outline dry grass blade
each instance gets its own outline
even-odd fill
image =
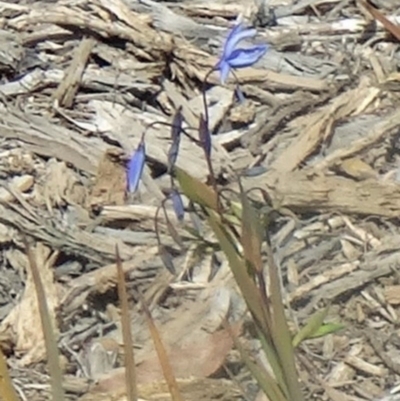
[[[121,260],[118,248],[116,245],[116,263],[118,278],[118,294],[121,305],[121,322],[124,345],[125,361],[125,372],[127,395],[128,401],[137,401],[138,397],[137,389],[136,370],[133,348],[133,345],[131,329],[131,321],[129,311],[128,298],[127,298],[125,278]]]
[[[0,399],[7,401],[19,401],[19,399],[14,388],[8,371],[7,366],[6,360],[3,353],[0,348]]]
[[[369,11],[371,15],[383,25],[396,39],[400,41],[400,27],[394,24],[389,20],[380,12],[374,7],[366,1],[362,0],[360,0],[361,4]]]
[[[43,332],[45,341],[48,365],[51,380],[52,396],[52,401],[65,401],[65,396],[62,381],[62,373],[60,365],[59,353],[51,321],[44,288],[41,280],[39,270],[37,266],[35,256],[26,238],[24,236],[24,242],[36,291]]]
[[[157,353],[164,377],[167,383],[170,394],[173,401],[184,401],[181,394],[170,363],[164,346],[149,309],[144,298],[139,291],[137,293],[142,305],[151,336]]]

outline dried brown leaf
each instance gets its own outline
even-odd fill
[[[124,163],[122,161],[122,152],[113,148],[106,151],[99,163],[95,181],[90,193],[87,206],[91,208],[108,205],[123,205],[125,201],[126,185],[126,175]]]
[[[194,331],[179,344],[174,344],[169,346],[167,351],[169,360],[176,378],[203,377],[208,377],[217,371],[223,364],[228,353],[231,349],[233,345],[233,341],[229,333],[224,329],[218,331],[214,333],[208,333],[200,328]],[[162,372],[157,357],[154,356],[147,359],[138,366],[138,381],[142,384],[162,380]],[[241,331],[241,326],[238,324],[232,329],[237,333]]]
[[[173,371],[176,376],[178,382],[192,378],[204,378],[209,376],[219,369],[225,360],[227,353],[231,350],[233,343],[232,336],[225,330],[221,330],[211,335],[205,332],[199,335],[198,331],[194,332],[192,337],[188,338],[182,346],[176,345],[168,348],[168,357],[171,363]],[[139,395],[142,389],[152,385],[164,381],[164,379],[157,355],[153,354],[142,363],[137,366],[138,382]],[[122,394],[126,394],[125,379],[125,370],[122,368],[118,368],[100,378],[97,385],[91,391],[95,393]],[[235,335],[238,335],[241,329],[240,324],[232,327]]]

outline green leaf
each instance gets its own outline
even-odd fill
[[[277,384],[277,383],[269,372],[265,370],[263,366],[258,363],[253,362],[239,341],[228,326],[228,330],[230,331],[235,347],[239,352],[242,360],[245,364],[249,370],[254,379],[255,379],[262,390],[267,396],[270,401],[287,401],[287,400],[281,389]]]
[[[315,333],[308,337],[311,338],[309,339],[314,338],[323,337],[327,335],[335,333],[345,328],[346,327],[342,324],[338,323],[326,323],[319,327],[319,328]]]
[[[260,328],[256,326],[257,336],[260,342],[263,351],[271,367],[277,381],[280,387],[285,394],[289,393],[288,392],[286,381],[284,377],[281,364],[274,345],[268,331],[268,333],[263,332]]]
[[[177,167],[174,168],[175,175],[179,183],[182,190],[188,198],[194,202],[206,207],[210,208],[214,210],[218,210],[218,194],[210,187],[199,180],[191,176],[183,170]]]
[[[232,236],[222,224],[217,214],[209,210],[208,219],[209,223],[215,234],[222,250],[227,257],[228,261],[236,282],[238,285],[247,304],[249,309],[259,324],[267,331],[267,323],[266,325],[265,313],[263,310],[263,305],[259,290],[247,271],[246,263],[240,254],[235,244]]]
[[[323,322],[327,315],[329,307],[326,307],[314,313],[309,319],[306,325],[302,328],[300,330],[295,336],[292,341],[293,346],[296,347],[303,341],[311,337],[320,329],[323,324]]]
[[[270,333],[280,362],[288,393],[288,399],[291,401],[303,401],[304,399],[299,382],[295,361],[294,348],[292,344],[292,340],[285,314],[281,291],[281,283],[279,278],[278,269],[274,259],[272,250],[268,242],[266,244],[268,260],[269,284],[269,294],[271,314],[273,318]]]
[[[239,181],[242,207],[241,226],[242,231],[241,234],[241,239],[244,255],[245,258],[258,273],[261,273],[263,269],[261,250],[262,242],[263,238],[262,229],[260,222],[261,217],[252,206]]]

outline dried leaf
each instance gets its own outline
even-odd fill
[[[122,151],[112,148],[106,151],[101,159],[100,159],[94,184],[90,192],[88,203],[88,208],[95,208],[107,205],[123,205],[125,201],[126,183],[126,176],[125,167],[122,161]]]
[[[224,329],[211,333],[207,332],[199,327],[190,330],[186,329],[187,333],[180,341],[165,346],[169,361],[173,372],[176,378],[205,377],[209,377],[220,369],[233,345],[233,341],[229,333]],[[139,383],[148,383],[161,380],[163,377],[158,358],[155,356],[147,356],[143,362],[138,365],[138,379]],[[167,338],[172,335],[163,331],[167,328],[162,328],[163,337]],[[234,329],[237,334],[240,330],[241,326],[237,325]]]
[[[218,319],[215,315],[216,309],[215,291],[211,288],[208,296],[204,297],[202,302],[190,302],[180,306],[169,315],[170,319],[163,323],[157,322],[158,329],[162,336],[163,341],[168,358],[174,374],[178,383],[187,382],[194,379],[201,379],[210,376],[220,369],[233,345],[232,337],[226,329],[219,329],[222,321],[226,315],[222,313]],[[146,347],[136,353],[137,359],[137,373],[139,394],[142,395],[141,389],[155,385],[163,381],[164,377],[157,354],[154,349]],[[100,379],[99,385],[95,387],[96,391],[108,392],[109,391],[116,392],[125,387],[124,380],[124,373],[122,369],[117,369]],[[235,336],[239,336],[242,327],[240,323],[231,326]],[[191,399],[197,401],[196,398],[184,396],[186,400]],[[164,384],[165,392],[169,391]]]

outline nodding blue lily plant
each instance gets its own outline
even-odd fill
[[[237,46],[245,39],[253,38],[256,34],[256,30],[252,28],[246,28],[241,21],[235,25],[229,33],[224,43],[221,55],[218,62],[210,72],[205,77],[204,84],[211,73],[217,69],[220,73],[220,80],[223,85],[226,82],[230,73],[234,70],[251,66],[257,62],[268,51],[268,45],[264,44],[253,45],[245,48]],[[183,217],[183,208],[179,193],[175,188],[172,175],[174,166],[176,162],[179,150],[180,138],[182,132],[189,136],[195,143],[202,147],[205,153],[210,171],[210,175],[213,177],[211,158],[211,134],[209,128],[209,124],[208,111],[206,99],[206,90],[205,84],[203,90],[204,108],[204,117],[202,113],[200,118],[199,131],[199,140],[194,139],[182,129],[183,117],[181,113],[181,108],[178,109],[173,119],[171,127],[171,146],[168,153],[168,173],[171,174],[172,198],[174,209],[180,221]],[[127,188],[129,193],[134,193],[138,190],[142,175],[146,156],[145,150],[144,133],[140,142],[132,156],[127,167]]]
[[[265,44],[254,45],[247,48],[237,48],[238,45],[242,40],[255,37],[257,31],[252,28],[245,28],[243,23],[238,23],[229,33],[224,44],[222,54],[215,68],[220,71],[220,79],[222,84],[225,83],[232,69],[245,68],[253,65],[263,57],[268,50],[268,46]]]
[[[204,79],[202,93],[204,105],[204,110],[200,117],[197,129],[198,139],[192,137],[182,127],[183,121],[182,108],[177,109],[171,124],[160,122],[154,122],[147,127],[136,149],[133,153],[127,165],[127,189],[129,193],[134,193],[138,190],[144,168],[146,156],[145,137],[147,129],[156,124],[171,126],[171,144],[167,154],[167,172],[171,178],[171,191],[162,202],[157,211],[155,218],[155,229],[159,245],[160,255],[164,261],[166,267],[172,272],[173,268],[172,262],[160,240],[157,215],[160,209],[164,210],[168,229],[174,239],[179,243],[179,236],[171,223],[165,209],[165,202],[171,201],[176,216],[179,222],[184,220],[185,210],[183,201],[177,187],[174,182],[174,169],[179,153],[181,134],[185,134],[192,141],[202,148],[205,154],[212,184],[217,192],[217,185],[213,170],[211,159],[212,144],[206,95],[207,80],[213,71],[219,71],[221,84],[225,84],[231,72],[235,76],[233,70],[252,66],[264,56],[268,49],[267,44],[259,44],[245,47],[238,47],[243,40],[253,38],[256,34],[256,30],[252,28],[247,28],[240,22],[235,25],[229,33],[224,43],[221,55],[217,63],[206,75]],[[243,97],[237,83],[236,90],[240,101]],[[193,219],[193,213],[189,214]]]

